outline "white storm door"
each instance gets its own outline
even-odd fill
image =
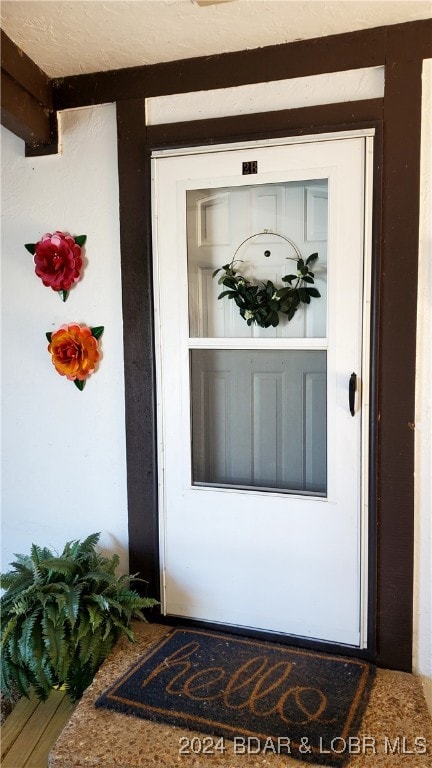
[[[153,188],[156,316],[158,351],[160,513],[163,613],[179,617],[268,631],[355,646],[364,646],[365,523],[362,517],[362,412],[360,394],[367,376],[362,353],[365,228],[365,172],[371,139],[364,136],[282,143],[158,154],[153,159]],[[284,317],[276,327],[247,326],[233,300],[217,298],[222,289],[211,273],[231,261],[237,249],[243,275],[255,281],[271,279],[277,285],[296,265],[291,258],[319,253],[313,272],[321,297],[301,306],[290,323]],[[354,415],[350,413],[348,385],[352,372],[358,376]],[[244,167],[258,172],[243,176]]]

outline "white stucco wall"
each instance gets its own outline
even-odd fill
[[[432,371],[432,242],[432,112],[431,105],[432,83],[432,59],[424,60],[423,71],[422,131],[420,201],[420,230],[417,337],[417,350],[415,460],[415,544],[414,617],[414,670],[422,675],[426,699],[432,714],[432,504],[432,395],[431,391]]]
[[[66,541],[100,531],[102,547],[121,554],[121,567],[127,569],[128,557],[123,358],[116,129],[115,106],[109,105],[61,114],[62,155],[25,159],[23,142],[2,127],[2,221],[1,246],[2,345],[2,569],[6,571],[14,553],[28,552],[32,542],[60,549]],[[58,229],[77,235],[87,233],[85,273],[65,303],[35,276],[32,256],[23,248],[25,243],[37,241],[45,233]],[[91,376],[82,392],[54,370],[44,334],[70,321],[106,326],[101,342],[103,356],[97,372]]]

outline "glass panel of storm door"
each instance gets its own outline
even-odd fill
[[[212,189],[188,190],[187,195],[187,235],[190,337],[326,338],[327,299],[327,278],[328,179],[316,179],[304,181]],[[305,259],[314,252],[319,254],[313,268],[316,286],[322,298],[313,298],[307,308],[302,303],[291,322],[282,314],[278,326],[263,329],[254,324],[249,327],[231,298],[218,299],[218,295],[224,290],[212,276],[214,270],[231,262],[237,250],[238,268],[244,276],[255,282],[271,280],[277,287],[285,287],[282,277],[296,272],[297,252]],[[292,241],[292,245],[278,234]]]
[[[283,491],[325,496],[327,487],[326,414],[326,352],[297,350],[232,350],[192,349],[190,353],[192,428],[192,461],[193,483],[198,484]]]

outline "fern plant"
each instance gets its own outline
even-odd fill
[[[0,586],[6,591],[1,598],[1,689],[6,698],[16,692],[28,697],[32,688],[40,700],[46,700],[52,687],[64,685],[72,700],[79,699],[120,635],[125,635],[133,642],[135,638],[129,622],[134,618],[145,620],[143,609],[158,604],[155,599],[140,596],[130,585],[131,581],[142,581],[134,576],[123,575],[116,578],[115,571],[119,563],[118,554],[106,559],[96,548],[100,534],[95,533],[85,539],[68,542],[60,556],[56,556],[47,548],[32,545],[30,555],[15,555],[16,561],[12,563],[13,570],[0,576]]]

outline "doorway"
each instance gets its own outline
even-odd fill
[[[372,136],[367,132],[234,146],[153,153],[153,191],[156,317],[158,332],[158,375],[162,610],[167,615],[362,648],[366,646],[367,545],[367,474],[369,274]],[[244,279],[258,285],[270,279],[277,288],[284,285],[283,278],[314,253],[313,279],[320,296],[300,305],[291,320],[281,314],[277,325],[264,328],[241,315],[235,302],[223,296],[213,272],[236,259]]]

